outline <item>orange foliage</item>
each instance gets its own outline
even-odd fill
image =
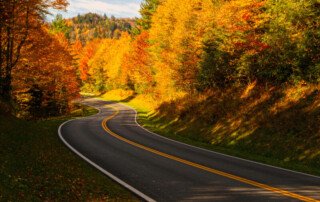
[[[67,41],[63,34],[52,35],[48,33],[47,28],[43,27],[38,30],[31,33],[29,37],[29,42],[22,51],[22,57],[17,67],[13,72],[13,84],[14,92],[17,100],[21,99],[20,96],[26,93],[35,86],[43,93],[42,105],[45,107],[53,101],[61,104],[60,110],[65,110],[69,108],[68,103],[79,95],[79,86],[76,77],[76,70],[72,63],[72,57],[69,53],[69,46]]]
[[[81,77],[87,89],[88,90],[92,91],[104,92],[105,90],[127,85],[121,78],[128,73],[123,71],[122,67],[125,61],[124,58],[125,54],[130,51],[131,43],[131,36],[127,33],[122,33],[120,39],[105,39],[98,41],[96,40],[90,43],[84,48],[80,58],[80,69]]]
[[[142,32],[135,40],[132,44],[131,47],[131,51],[126,54],[125,57],[122,69],[123,72],[127,72],[126,79],[130,78],[135,84],[139,84],[141,85],[146,84],[150,84],[153,80],[152,73],[150,67],[150,56],[148,52],[149,45],[148,43],[149,33],[147,32]]]
[[[88,73],[90,68],[88,64],[89,60],[93,57],[98,47],[98,44],[101,42],[98,40],[94,40],[90,42],[83,48],[82,54],[81,52],[80,56],[79,65],[80,77],[82,81],[86,81],[87,80],[89,75]]]
[[[75,59],[79,59],[81,53],[83,48],[82,44],[80,40],[77,40],[72,44],[71,48],[71,52]]]

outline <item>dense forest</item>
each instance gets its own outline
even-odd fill
[[[315,165],[319,165],[320,155],[318,146],[319,142],[320,96],[319,92],[320,70],[320,2],[316,0],[293,1],[289,0],[252,0],[248,1],[238,0],[227,1],[197,0],[145,0],[140,8],[141,17],[131,31],[122,33],[120,38],[111,38],[92,40],[83,47],[79,55],[78,65],[82,91],[102,95],[109,92],[118,92],[123,95],[130,95],[146,105],[151,104],[155,112],[151,116],[160,121],[161,127],[173,127],[175,132],[183,135],[187,132],[192,133],[192,137],[215,145],[258,153],[265,156],[274,156],[285,161],[293,160],[311,162]]]
[[[108,90],[116,88],[131,88],[138,93],[150,92],[165,99],[173,97],[178,93],[202,92],[211,89],[221,89],[236,86],[245,86],[253,82],[264,85],[272,85],[277,86],[286,83],[296,83],[300,82],[313,83],[319,82],[320,75],[319,34],[319,2],[314,0],[298,1],[280,1],[264,0],[244,1],[240,0],[228,1],[202,1],[192,0],[177,2],[169,0],[160,1],[150,0],[143,2],[141,12],[142,18],[138,20],[133,32],[121,35],[120,39],[91,41],[83,50],[79,61],[83,84],[102,93]]]
[[[36,117],[46,115],[54,115],[68,112],[70,101],[77,97],[79,92],[79,86],[76,75],[76,70],[73,64],[73,58],[70,46],[64,35],[60,33],[50,34],[48,25],[44,21],[44,17],[50,8],[61,9],[65,9],[68,4],[67,1],[62,0],[42,1],[44,0],[18,1],[0,1],[0,82],[1,110],[10,111],[19,117]]]
[[[5,111],[9,111],[19,117],[24,118],[32,118],[52,116],[67,113],[72,107],[71,101],[79,96],[80,86],[77,62],[82,46],[95,39],[107,38],[116,39],[120,37],[122,32],[130,32],[132,27],[135,23],[135,19],[117,19],[112,16],[110,18],[91,13],[65,20],[61,15],[57,15],[52,23],[47,23],[44,16],[48,14],[48,8],[61,9],[65,9],[67,5],[67,1],[46,1],[37,0],[29,2],[19,1],[0,2],[1,15],[0,30],[0,37],[1,41],[0,52],[0,76],[1,109]]]
[[[33,116],[61,114],[67,112],[70,107],[70,101],[77,97],[80,91],[101,95],[110,91],[120,89],[136,96],[148,97],[159,114],[174,114],[178,117],[172,117],[173,122],[193,123],[196,119],[206,126],[202,137],[214,144],[236,145],[260,149],[267,152],[285,149],[286,145],[263,143],[255,143],[255,139],[245,139],[251,135],[253,138],[267,137],[263,134],[274,134],[274,140],[285,140],[303,143],[296,153],[308,151],[301,159],[316,158],[320,159],[320,154],[316,144],[319,140],[320,98],[319,92],[320,70],[320,0],[233,0],[229,1],[219,0],[146,0],[141,4],[140,19],[119,19],[90,13],[70,19],[63,19],[59,14],[51,24],[44,23],[44,16],[50,7],[64,9],[67,4],[64,0],[48,1],[38,0],[4,2],[0,1],[0,80],[2,103],[10,103],[20,116]],[[289,139],[287,134],[294,134]]]
[[[102,16],[97,14],[91,13],[87,13],[89,14],[79,15],[76,17],[67,20],[63,19],[62,15],[58,14],[53,21],[51,25],[53,32],[57,33],[61,32],[65,34],[66,38],[68,39],[71,44],[78,40],[83,44],[94,39],[113,38],[118,39],[121,35],[122,32],[126,32],[131,33],[133,27],[135,23],[135,19],[125,18],[116,18],[113,16],[109,17],[105,15]]]

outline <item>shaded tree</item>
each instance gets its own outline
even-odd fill
[[[68,3],[64,0],[56,0],[52,1],[42,0],[0,0],[0,93],[1,97],[7,101],[11,99],[12,85],[12,71],[19,61],[21,54],[21,50],[27,40],[31,29],[37,29],[39,24],[43,22],[44,15],[48,13],[47,10],[51,7],[59,9],[63,9]]]

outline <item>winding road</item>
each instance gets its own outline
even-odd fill
[[[100,110],[99,114],[85,118],[69,121],[60,126],[59,135],[62,141],[73,151],[82,158],[105,174],[132,191],[146,201],[276,201],[320,201],[320,178],[318,177],[262,164],[210,151],[191,146],[168,139],[143,129],[136,121],[136,111],[122,104],[92,99],[86,99],[83,103],[94,107]]]

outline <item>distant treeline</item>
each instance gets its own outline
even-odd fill
[[[135,23],[135,19],[127,18],[116,18],[113,16],[109,17],[105,15],[101,15],[93,13],[89,13],[64,20],[62,16],[58,14],[55,18],[51,24],[52,28],[55,32],[63,32],[68,40],[72,43],[79,39],[83,45],[90,41],[94,39],[113,38],[117,39],[121,36],[121,32],[127,32],[131,33],[132,28]]]

